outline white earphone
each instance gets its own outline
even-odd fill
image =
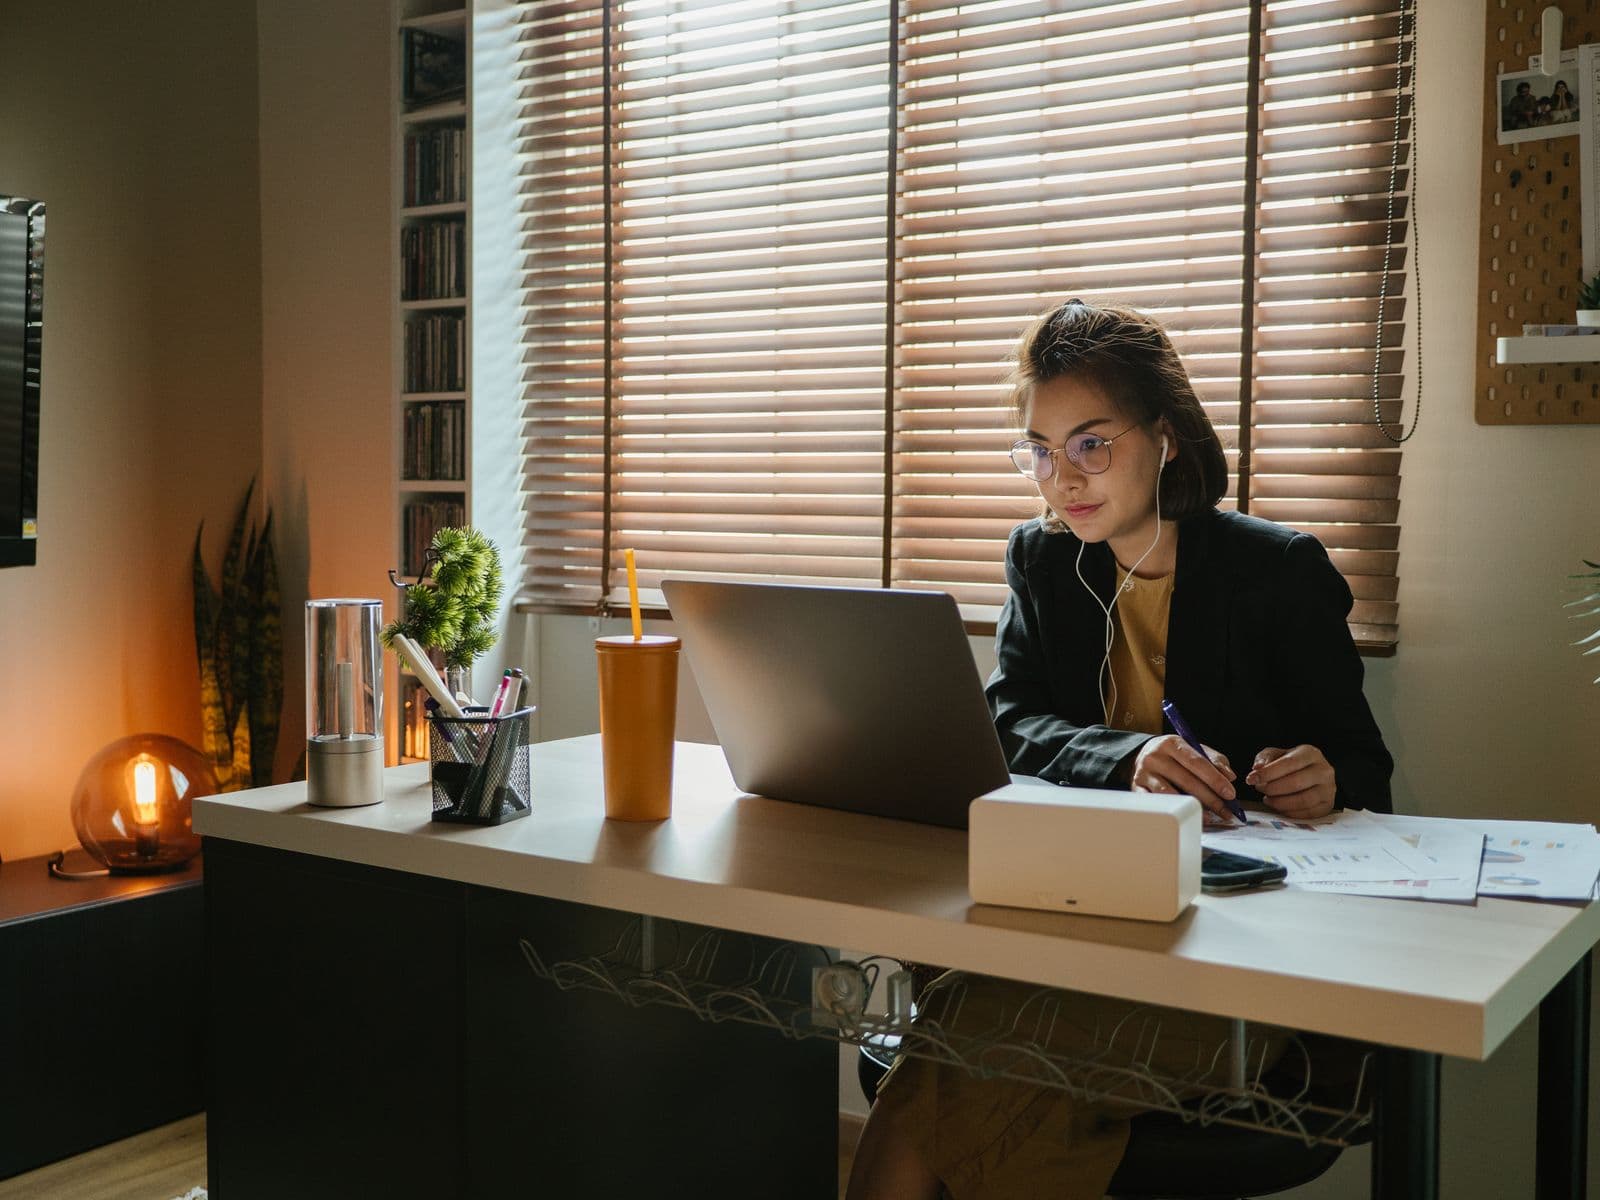
[[[1105,651],[1097,676],[1097,687],[1102,697],[1103,724],[1110,726],[1118,693],[1113,672],[1110,668],[1110,654],[1114,643],[1116,628],[1112,615],[1121,595],[1132,588],[1132,579],[1138,568],[1158,546],[1161,534],[1160,481],[1167,459],[1168,437],[1163,433],[1157,475],[1155,502],[1157,522],[1155,536],[1151,544],[1127,572],[1127,579],[1116,591],[1109,605],[1103,603],[1081,574],[1081,559],[1085,543],[1081,542],[1075,565],[1075,572],[1080,582],[1095,600],[1105,616]],[[1108,673],[1110,686],[1108,698],[1105,684]]]

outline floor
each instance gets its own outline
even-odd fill
[[[0,1182],[0,1200],[170,1200],[206,1183],[205,1116],[200,1114]]]
[[[205,1115],[200,1114],[0,1183],[0,1200],[171,1200],[206,1182]],[[839,1195],[843,1196],[855,1141],[860,1131],[860,1119],[841,1114],[839,1165]]]

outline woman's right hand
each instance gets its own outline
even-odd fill
[[[1177,793],[1191,795],[1213,816],[1231,825],[1238,823],[1225,803],[1236,795],[1232,782],[1236,777],[1225,755],[1207,746],[1203,757],[1176,734],[1155,736],[1145,743],[1135,757],[1130,784],[1134,791],[1168,794]]]

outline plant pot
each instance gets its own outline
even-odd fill
[[[1600,327],[1600,309],[1577,309],[1576,314],[1576,322],[1579,326],[1588,327]]]

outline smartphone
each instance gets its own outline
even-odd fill
[[[1203,847],[1201,865],[1202,890],[1209,893],[1231,892],[1283,881],[1286,875],[1285,867],[1252,857]]]

